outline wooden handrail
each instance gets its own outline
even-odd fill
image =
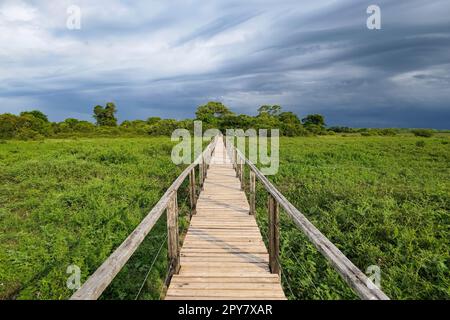
[[[338,248],[315,227],[291,202],[287,200],[253,163],[245,157],[245,155],[232,144],[226,148],[230,148],[232,160],[236,167],[239,174],[243,180],[243,168],[238,165],[243,162],[248,165],[251,171],[262,184],[272,200],[279,204],[306,236],[310,241],[327,259],[348,284],[358,295],[361,299],[370,300],[389,300],[389,297],[381,290],[374,285],[370,287],[368,285],[370,281],[363,272],[356,267]],[[268,247],[273,247],[277,250],[275,243],[271,243]],[[279,252],[270,253],[271,257]],[[271,231],[275,226],[269,226]],[[270,208],[271,204],[268,211],[275,210]],[[268,241],[274,241],[273,237]]]
[[[103,292],[109,285],[143,241],[167,208],[171,204],[170,212],[178,210],[172,208],[174,199],[178,190],[186,178],[190,175],[196,177],[193,173],[198,164],[201,166],[201,171],[205,167],[204,163],[204,159],[209,160],[214,150],[217,142],[218,136],[216,136],[198,158],[182,172],[157,203],[137,227],[125,240],[103,263],[89,278],[80,289],[74,293],[70,300],[97,300]],[[177,250],[172,247],[170,250],[173,256],[173,250]],[[175,246],[177,243],[171,242],[170,245]],[[205,175],[201,175],[201,179],[204,179]],[[175,265],[175,272],[179,266]],[[172,261],[176,264],[180,261]],[[192,179],[191,185],[195,183]],[[203,185],[203,180],[199,182]]]

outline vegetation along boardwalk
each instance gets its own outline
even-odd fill
[[[231,160],[227,153],[222,139],[219,139],[212,157],[205,181],[196,206],[196,213],[193,217],[181,250],[180,269],[178,274],[173,277],[165,299],[286,299],[280,284],[279,274],[271,272],[269,265],[269,255],[265,246],[254,216],[249,214],[250,206],[235,171]]]
[[[280,251],[280,208],[284,211],[355,292],[363,299],[383,300],[388,298],[378,287],[374,286],[360,270],[296,208],[292,205],[241,151],[234,147],[235,137],[216,136],[205,150],[174,182],[155,206],[130,235],[89,278],[71,299],[78,300],[87,300],[98,299],[137,249],[162,215],[166,211],[169,268],[167,280],[168,288],[165,298],[169,300],[220,299],[286,299],[280,283],[281,267],[279,259]],[[178,222],[179,216],[177,195],[187,177],[191,210],[191,223],[181,249]],[[256,182],[261,184],[268,196],[267,207],[269,231],[266,247],[255,219]],[[244,192],[246,166],[249,171],[249,203]]]

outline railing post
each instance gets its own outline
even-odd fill
[[[204,172],[203,163],[203,158],[202,156],[201,162],[199,164],[199,180],[200,190],[203,190],[203,180],[204,182],[203,176]]]
[[[272,274],[280,274],[280,267],[278,262],[279,254],[279,204],[270,193],[268,200],[269,222],[269,263]]]
[[[256,176],[254,172],[250,169],[250,215],[255,215],[256,211]]]
[[[240,163],[240,167],[239,171],[241,186],[241,190],[244,190],[245,185],[244,176],[245,170],[245,166],[244,168],[245,163],[243,159],[241,159]]]
[[[206,154],[204,154],[202,160],[203,158],[203,164],[204,162],[203,169],[203,178],[202,187],[203,187],[205,179],[206,179],[207,173],[207,166],[208,166],[207,162],[207,158]]]
[[[166,210],[167,212],[167,219],[168,241],[168,255],[170,268],[169,275],[178,274],[180,269],[180,259],[179,240],[178,217],[177,191],[174,191],[170,199]]]
[[[195,171],[195,167],[194,169],[192,169],[189,175],[189,190],[190,200],[191,212],[191,216],[195,214],[196,212],[197,191],[196,188]]]
[[[235,160],[236,158],[235,162],[236,160],[236,168],[235,166],[236,172],[236,177],[239,178],[240,178],[240,160],[239,156],[238,156],[236,151],[235,151],[236,153]]]

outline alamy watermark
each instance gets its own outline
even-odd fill
[[[366,284],[368,288],[372,290],[375,289],[381,289],[381,270],[379,266],[375,265],[370,265],[366,270],[366,274],[368,278]]]
[[[377,5],[371,5],[367,8],[366,12],[370,15],[367,19],[366,25],[369,30],[380,30],[381,28],[381,8]]]
[[[66,25],[67,29],[72,30],[80,30],[82,26],[81,23],[82,16],[82,12],[80,7],[76,5],[72,5],[67,8],[67,14],[68,16],[66,21]],[[377,5],[373,4],[368,6],[366,12],[369,16],[366,21],[366,25],[369,30],[381,30],[381,8]]]
[[[80,30],[81,28],[81,10],[80,6],[72,5],[67,8],[67,13],[68,17],[67,18],[66,25],[67,29],[72,30]]]
[[[67,280],[66,284],[68,289],[73,290],[77,290],[81,288],[81,268],[76,265],[69,265],[67,268],[66,273],[71,275],[67,278]]]
[[[230,161],[230,157],[233,145],[245,155],[248,146],[248,159],[255,164],[261,164],[260,170],[265,175],[274,175],[278,172],[279,166],[279,129],[273,129],[269,130],[263,129],[258,130],[253,129],[249,129],[245,131],[241,129],[227,129],[225,135],[227,152],[223,154],[223,159],[215,159],[215,161]],[[209,141],[214,137],[222,134],[220,130],[216,129],[208,129],[203,133],[201,121],[194,121],[194,134],[192,138],[190,130],[184,129],[176,129],[172,135],[172,141],[181,141],[172,149],[172,160],[174,164],[190,164],[201,155],[204,141]],[[205,159],[206,163],[212,159]]]

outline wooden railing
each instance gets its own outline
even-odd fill
[[[224,137],[224,142],[241,183],[241,188],[244,189],[244,173],[245,165],[247,165],[250,171],[249,191],[250,197],[250,214],[255,214],[256,180],[260,182],[264,188],[268,193],[268,201],[269,227],[268,238],[269,262],[272,273],[280,274],[279,255],[280,250],[279,212],[280,205],[288,215],[316,248],[325,256],[332,265],[348,284],[358,295],[361,299],[370,300],[389,300],[389,297],[382,291],[370,282],[366,275],[361,271],[294,206],[285,198],[254,164],[245,157],[245,155]],[[230,140],[235,140],[232,136]]]
[[[71,300],[97,300],[137,249],[165,211],[167,211],[168,246],[169,272],[169,276],[178,273],[180,268],[180,251],[179,244],[178,211],[177,194],[179,189],[184,181],[189,175],[189,195],[191,210],[191,214],[195,214],[195,210],[197,198],[197,188],[195,172],[198,165],[200,189],[202,188],[206,177],[208,166],[219,136],[216,136],[202,153],[192,164],[187,167],[168,189],[155,206],[137,227],[128,237],[89,278],[83,285],[71,298]]]

